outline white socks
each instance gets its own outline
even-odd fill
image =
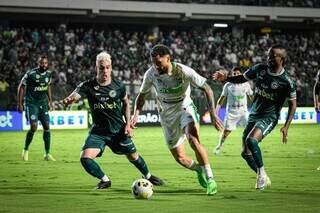
[[[258,168],[258,175],[264,176],[268,176],[267,175],[265,171],[264,166],[260,167],[262,168]]]
[[[213,175],[212,170],[210,164],[205,164],[207,165],[201,166],[201,167],[204,172],[205,173],[208,180],[213,179]]]
[[[109,178],[105,175],[100,179],[104,182],[110,181],[109,180]]]
[[[187,168],[193,171],[197,171],[201,170],[201,169],[200,165],[196,163],[196,162],[192,160],[192,162],[190,166]]]

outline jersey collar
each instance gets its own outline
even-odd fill
[[[279,76],[283,74],[285,70],[284,68],[278,73],[274,73],[270,72],[269,67],[267,71],[269,75],[274,76]]]

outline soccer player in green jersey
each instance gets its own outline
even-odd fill
[[[55,160],[50,153],[50,138],[51,138],[49,126],[49,109],[52,109],[52,104],[51,85],[50,87],[51,79],[51,73],[48,69],[48,57],[45,55],[41,55],[38,60],[38,67],[30,70],[25,74],[20,83],[18,89],[18,104],[17,108],[21,113],[24,109],[26,114],[27,119],[30,123],[30,129],[27,133],[25,141],[25,145],[22,154],[22,159],[28,162],[28,150],[33,138],[34,133],[37,129],[38,120],[40,121],[43,127],[43,138],[44,142],[45,150],[44,160],[51,161],[55,161]],[[22,104],[24,99],[24,105]]]
[[[295,84],[284,67],[286,56],[286,49],[280,45],[273,45],[268,51],[267,65],[262,64],[258,64],[248,69],[243,75],[233,76],[227,76],[227,72],[222,70],[215,72],[212,76],[214,80],[222,81],[226,81],[234,83],[242,83],[252,79],[255,83],[255,95],[251,111],[248,122],[243,133],[243,145],[242,156],[246,161],[252,170],[257,173],[256,189],[262,190],[262,189],[272,183],[268,177],[264,167],[261,151],[258,144],[266,135],[270,133],[277,124],[281,109],[285,101],[288,100],[288,115],[285,124],[281,129],[282,137],[282,142],[286,145],[288,136],[288,130],[296,109],[296,88]]]
[[[96,56],[96,78],[80,83],[76,89],[66,98],[62,101],[67,105],[77,101],[82,97],[87,97],[92,115],[93,124],[88,136],[82,149],[80,161],[85,170],[92,176],[101,180],[95,189],[103,189],[111,186],[111,181],[107,175],[101,169],[94,159],[103,155],[106,145],[116,154],[124,154],[128,159],[142,174],[144,178],[149,180],[153,185],[164,185],[163,181],[159,178],[150,174],[147,165],[142,157],[137,153],[136,148],[131,138],[133,134],[133,130],[130,125],[130,110],[129,101],[124,84],[112,77],[112,64],[111,57],[107,52],[102,52]]]

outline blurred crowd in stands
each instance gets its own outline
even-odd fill
[[[320,1],[318,0],[151,0],[129,0],[132,1],[143,1],[158,2],[179,3],[191,3],[208,4],[212,4],[233,5],[242,5],[253,6],[284,7],[302,7],[315,8],[313,7],[319,8],[320,6]]]
[[[212,27],[201,27],[185,30],[164,30],[160,28],[157,34],[140,31],[129,32],[117,29],[108,29],[101,30],[78,28],[72,28],[62,25],[56,28],[50,28],[0,27],[0,109],[16,109],[16,93],[19,82],[27,70],[36,66],[39,54],[46,53],[49,57],[49,65],[53,75],[52,81],[55,104],[57,109],[63,108],[59,101],[75,88],[78,83],[94,76],[95,72],[95,55],[104,50],[111,54],[113,61],[113,73],[115,77],[122,80],[127,86],[128,93],[134,98],[138,91],[144,73],[150,65],[149,50],[154,44],[162,43],[171,47],[175,60],[183,63],[193,68],[202,75],[208,78],[216,70],[220,68],[230,69],[234,66],[241,66],[243,70],[252,65],[266,60],[265,54],[268,48],[275,43],[281,44],[288,48],[287,69],[297,82],[298,89],[299,105],[310,105],[312,101],[312,88],[316,74],[319,68],[320,56],[320,35],[318,30],[309,33],[253,34],[247,34],[235,35],[231,30],[217,31]]]

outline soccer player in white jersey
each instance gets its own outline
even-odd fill
[[[144,105],[146,95],[150,92],[151,88],[155,87],[158,105],[158,109],[166,143],[176,161],[181,165],[189,169],[197,172],[198,180],[201,186],[207,189],[207,195],[213,195],[217,193],[217,185],[213,178],[213,174],[210,165],[207,152],[203,145],[199,141],[199,116],[190,96],[190,83],[200,88],[205,92],[209,105],[213,124],[217,130],[223,130],[223,125],[216,113],[214,105],[214,99],[212,90],[203,77],[198,74],[191,68],[179,63],[172,62],[171,57],[170,50],[167,46],[159,44],[152,48],[151,55],[152,66],[146,72],[138,95],[135,102],[134,115],[131,122],[132,126],[135,126],[138,120],[138,116]],[[185,148],[183,143],[186,137],[191,147],[194,151],[198,162],[193,161],[191,157],[186,154]]]
[[[216,109],[218,113],[220,108],[223,103],[227,99],[226,111],[226,115],[224,121],[224,131],[220,134],[219,142],[215,148],[214,151],[215,154],[219,154],[225,141],[225,140],[232,131],[236,130],[237,124],[244,126],[248,123],[248,117],[249,113],[247,107],[247,95],[252,99],[253,92],[249,83],[248,82],[242,83],[237,83],[239,84],[227,82],[224,86],[220,97],[218,100]],[[230,76],[234,76],[241,75],[241,71],[239,67],[235,67],[230,71]]]

